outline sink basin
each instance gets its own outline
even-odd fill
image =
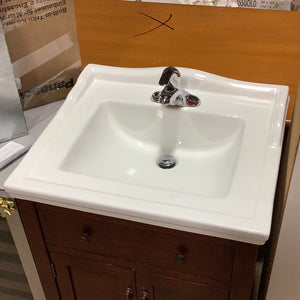
[[[90,65],[85,68],[63,106],[18,167],[5,183],[6,190],[14,197],[162,226],[262,245],[268,239],[270,228],[274,195],[280,158],[288,96],[288,88],[284,86],[259,84],[232,80],[192,69],[180,68],[182,87],[201,99],[201,106],[193,108],[186,107],[174,108],[151,102],[150,97],[153,92],[161,89],[157,82],[164,68],[154,68],[132,69]],[[174,156],[176,163],[173,168],[163,169],[158,164],[160,157],[167,154]]]
[[[244,122],[238,119],[228,118],[222,116],[206,114],[190,109],[163,107],[159,105],[140,105],[138,97],[136,103],[125,104],[117,101],[106,101],[96,109],[86,126],[79,136],[72,144],[60,167],[64,171],[146,187],[155,188],[212,197],[224,197],[231,183],[242,140]],[[163,154],[172,154],[176,160],[176,166],[172,169],[162,169],[158,167],[157,161]],[[104,142],[94,143],[99,140]]]

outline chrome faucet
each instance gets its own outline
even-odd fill
[[[152,94],[151,99],[154,102],[159,103],[171,106],[182,107],[194,107],[198,106],[202,103],[199,98],[193,95],[182,89],[180,79],[181,75],[178,69],[174,67],[168,67],[163,70],[159,83],[160,85],[165,86],[162,91],[157,91]]]

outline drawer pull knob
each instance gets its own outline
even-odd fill
[[[132,294],[132,289],[130,288],[126,288],[125,292],[126,300],[130,300],[130,297],[131,299],[133,292]]]
[[[186,260],[185,256],[182,254],[180,253],[176,255],[176,261],[179,263],[184,263]]]
[[[87,243],[88,241],[88,234],[86,233],[84,233],[80,236],[79,241],[82,243]]]
[[[142,290],[141,295],[142,300],[149,300],[150,298],[150,296],[148,292],[147,291],[143,291]]]

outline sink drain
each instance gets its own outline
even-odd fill
[[[174,157],[171,155],[166,154],[168,155],[164,155],[159,158],[158,162],[158,166],[163,169],[168,169],[172,168],[176,165],[176,161]]]

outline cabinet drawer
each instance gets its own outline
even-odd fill
[[[37,204],[37,208],[46,243],[49,245],[53,245],[121,259],[185,273],[208,278],[229,282],[231,277],[235,246],[235,242],[227,240],[200,235],[123,220],[45,205]]]

